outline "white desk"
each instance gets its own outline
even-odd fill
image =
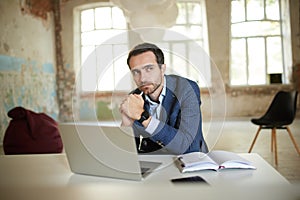
[[[143,180],[141,181],[131,181],[81,175],[73,174],[70,170],[65,154],[49,154],[43,155],[24,155],[0,156],[0,199],[88,199],[144,199],[182,199],[188,197],[196,198],[206,194],[207,199],[213,199],[220,198],[225,199],[235,197],[240,197],[243,199],[252,199],[252,195],[263,195],[264,199],[293,199],[300,198],[300,193],[296,186],[291,184],[281,175],[257,154],[240,154],[245,158],[253,162],[258,170],[224,170],[220,172],[210,171],[203,171],[195,173],[185,174],[181,174],[172,161],[174,157],[169,155],[141,156],[141,160],[152,161],[159,161],[164,162],[162,166]],[[174,185],[169,179],[193,175],[199,175],[205,179],[211,185],[197,184]]]

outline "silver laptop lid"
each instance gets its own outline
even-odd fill
[[[59,127],[68,160],[71,170],[75,173],[108,177],[135,180],[141,180],[142,178],[135,142],[132,129],[127,127],[100,126],[96,124],[78,123],[61,123]]]

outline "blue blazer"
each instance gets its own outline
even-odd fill
[[[141,124],[137,121],[134,121],[133,128],[136,138],[137,145],[142,152],[146,153],[150,152],[161,153],[181,154],[190,152],[201,151],[205,153],[209,151],[203,137],[202,130],[202,119],[200,105],[201,105],[200,94],[200,90],[196,82],[190,80],[176,75],[165,75],[166,79],[166,94],[164,100],[163,98],[161,113],[159,118],[160,122],[158,126],[153,134],[149,134]],[[139,138],[140,134],[144,138],[141,144]]]

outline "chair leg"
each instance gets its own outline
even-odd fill
[[[274,146],[274,138],[273,131],[272,129],[271,136],[271,152],[273,152]]]
[[[254,138],[249,150],[248,153],[251,153],[253,147],[255,143],[260,131],[262,127],[260,125],[259,127]]]
[[[276,128],[273,128],[272,131],[272,139],[273,143],[272,141],[273,145],[275,158],[275,163],[276,167],[278,164],[277,149],[276,133]]]
[[[300,151],[296,142],[289,128],[290,127],[286,127],[287,131],[288,132],[291,139],[298,154],[300,155]]]

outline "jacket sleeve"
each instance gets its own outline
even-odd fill
[[[205,143],[203,138],[202,131],[202,120],[200,107],[201,103],[200,98],[200,90],[198,86],[195,82],[187,81],[186,79],[177,84],[178,86],[172,91],[166,91],[172,93],[167,94],[162,105],[164,109],[162,109],[161,118],[158,127],[152,135],[148,135],[149,138],[155,142],[163,144],[164,148],[169,152],[175,154],[181,154],[194,151],[200,151],[200,143]],[[142,135],[147,137],[147,133],[142,131]]]
[[[200,150],[200,143],[203,139],[202,130],[202,120],[200,107],[201,103],[200,98],[200,91],[198,85],[189,85],[183,90],[182,88],[181,93],[177,93],[178,102],[174,106],[170,112],[166,121],[161,121],[152,138],[154,140],[162,142],[167,150],[175,154],[180,154]],[[177,113],[176,110],[181,110]]]

